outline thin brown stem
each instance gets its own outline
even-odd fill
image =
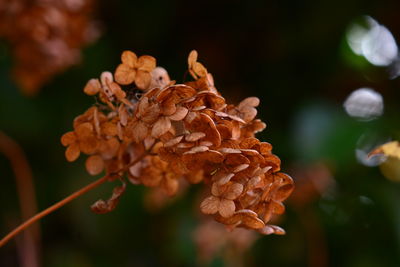
[[[128,169],[127,167],[134,165],[145,157],[152,148],[146,151],[126,167],[119,170],[114,173],[109,174],[102,177],[88,185],[82,188],[60,201],[56,203],[44,210],[29,219],[16,228],[8,234],[2,239],[0,241],[0,248],[4,245],[11,239],[18,234],[37,221],[49,214],[53,212],[80,196],[84,194],[102,184],[108,180],[113,178],[113,176],[118,176],[118,172],[125,171]]]
[[[16,186],[21,209],[21,219],[25,220],[34,215],[37,211],[37,206],[32,172],[24,151],[18,143],[1,131],[0,132],[0,152],[8,158],[15,176]],[[40,232],[39,224],[34,224],[30,230],[26,231],[22,239],[17,244],[21,265],[22,266],[39,266]]]

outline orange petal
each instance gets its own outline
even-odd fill
[[[196,50],[192,50],[189,55],[188,58],[188,62],[189,68],[193,68],[192,67],[197,60],[198,56],[198,54]]]
[[[120,143],[116,137],[114,137],[102,142],[101,149],[100,149],[102,156],[106,159],[110,159],[114,157],[117,153],[120,146]]]
[[[241,154],[237,153],[231,153],[226,155],[225,163],[229,165],[236,166],[243,164],[249,164],[250,162],[250,160],[248,158]]]
[[[85,87],[84,88],[84,93],[88,95],[95,95],[100,91],[101,87],[101,85],[98,79],[90,79],[87,83]]]
[[[151,72],[154,68],[155,70],[156,64],[156,60],[154,57],[146,55],[142,55],[144,56],[139,57],[137,64],[138,70],[144,71],[147,72]]]
[[[169,98],[162,102],[161,106],[162,112],[163,115],[168,116],[172,115],[177,112],[177,107],[174,99],[173,98]]]
[[[264,227],[265,225],[263,221],[257,217],[244,216],[242,219],[242,224],[243,224],[247,227],[254,229],[259,229]]]
[[[125,107],[125,105],[121,104],[118,110],[120,122],[121,122],[121,125],[126,126],[127,124],[129,115]]]
[[[76,136],[74,132],[72,131],[65,133],[61,138],[61,142],[63,146],[67,146],[72,144],[76,142]]]
[[[219,172],[213,176],[213,180],[216,181],[217,181],[218,185],[223,185],[229,182],[234,175],[233,173]]]
[[[95,153],[98,148],[99,144],[99,142],[97,139],[94,135],[90,135],[92,136],[85,137],[85,138],[80,140],[79,145],[80,151],[81,151],[86,154],[91,154]]]
[[[109,87],[113,95],[114,94],[118,99],[122,99],[126,97],[126,94],[117,83],[114,82],[109,84]]]
[[[129,67],[132,68],[134,68],[137,62],[137,57],[135,53],[131,51],[125,50],[121,55],[121,61]]]
[[[117,125],[115,123],[109,122],[103,122],[105,123],[101,124],[101,131],[104,135],[109,136],[116,136],[118,133]]]
[[[241,101],[239,105],[238,106],[239,110],[240,110],[244,107],[248,106],[252,107],[256,107],[258,106],[260,102],[259,98],[255,97],[248,97]]]
[[[180,136],[176,137],[170,140],[164,144],[164,147],[169,147],[174,146],[180,143],[183,138],[183,136]]]
[[[294,185],[292,181],[290,182],[279,187],[279,188],[275,194],[273,198],[276,201],[282,201],[288,198],[291,193],[292,193],[294,189]]]
[[[198,76],[203,77],[207,76],[207,69],[199,62],[195,62],[193,66],[193,70]]]
[[[235,211],[235,205],[233,201],[232,200],[222,199],[219,204],[219,214],[223,217],[225,218],[229,217],[233,215]]]
[[[87,137],[93,134],[93,125],[91,123],[87,122],[80,124],[76,127],[75,131],[76,135],[77,136],[79,140]]]
[[[236,199],[243,191],[243,185],[239,183],[232,183],[228,188],[226,192],[225,192],[223,196],[227,199],[232,200]]]
[[[151,135],[156,138],[158,138],[162,135],[166,133],[171,127],[171,122],[169,118],[165,117],[160,117],[154,125],[152,129]]]
[[[285,230],[278,226],[274,225],[267,225],[257,231],[261,233],[261,234],[268,235],[272,234],[283,235],[285,234]]]
[[[219,198],[212,196],[210,196],[205,199],[204,199],[200,205],[200,207],[201,211],[205,214],[214,214],[218,212],[219,206],[219,202],[220,202]]]
[[[241,164],[239,165],[234,168],[233,169],[232,171],[234,172],[232,173],[236,173],[244,170],[248,168],[249,166],[249,164]]]
[[[183,120],[186,116],[188,112],[188,109],[184,108],[186,107],[179,107],[178,106],[176,112],[172,115],[169,116],[170,119],[174,121],[178,121]]]
[[[243,106],[242,111],[241,117],[245,122],[249,122],[251,121],[255,118],[257,114],[257,110],[255,108],[248,106],[244,107]]]
[[[135,83],[138,88],[144,90],[148,89],[151,83],[151,75],[149,72],[141,70],[138,70],[137,74],[135,78]]]
[[[194,132],[185,136],[185,140],[189,142],[193,142],[197,141],[202,138],[206,136],[205,133],[201,132]]]
[[[264,227],[265,225],[263,221],[259,219],[257,213],[254,212],[254,211],[246,209],[244,209],[237,211],[235,214],[235,216],[239,216],[242,223],[244,225],[247,227],[254,229],[260,229]]]
[[[75,143],[67,147],[66,151],[65,152],[66,159],[70,162],[72,162],[76,160],[79,156],[80,154],[79,145]]]
[[[130,84],[135,80],[136,76],[136,70],[129,67],[128,65],[124,64],[120,64],[117,68],[115,72],[115,79],[119,84],[126,85]]]
[[[144,122],[138,121],[135,126],[133,130],[133,137],[134,139],[137,143],[142,141],[146,138],[148,134],[148,129]]]
[[[88,158],[87,159],[85,164],[86,168],[86,169],[90,175],[95,175],[99,174],[103,171],[104,167],[104,162],[102,158],[98,155],[93,155]]]

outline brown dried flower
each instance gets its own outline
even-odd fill
[[[122,63],[117,68],[115,72],[115,77],[117,82],[122,85],[126,85],[130,84],[134,82],[138,88],[143,90],[148,89],[151,83],[152,79],[151,72],[155,69],[156,65],[156,59],[150,56],[142,56],[137,58],[136,54],[130,51],[124,51],[121,56]]]
[[[79,1],[67,0],[48,0],[44,1],[40,0],[0,0],[0,36],[7,40],[11,46],[15,62],[12,71],[16,81],[24,93],[31,95],[35,94],[46,83],[55,75],[62,72],[72,65],[77,64],[80,60],[80,49],[84,46],[94,41],[99,35],[99,28],[97,24],[93,19],[93,14],[95,5],[93,0],[83,0]]]
[[[197,183],[204,182],[210,193],[201,203],[200,209],[203,213],[212,215],[215,220],[224,224],[230,229],[237,227],[252,229],[264,234],[284,234],[281,228],[268,224],[272,215],[284,213],[285,209],[282,203],[291,193],[294,187],[292,179],[287,175],[280,172],[280,159],[272,153],[272,146],[255,138],[255,133],[265,128],[265,124],[256,118],[259,98],[249,97],[237,105],[228,104],[215,87],[212,77],[201,63],[197,63],[197,51],[192,51],[188,57],[189,71],[195,80],[181,84],[172,83],[165,69],[156,66],[155,58],[148,56],[137,57],[133,52],[124,51],[121,58],[122,62],[115,71],[115,77],[109,72],[102,72],[100,79],[91,79],[84,89],[85,93],[99,98],[99,104],[76,118],[74,122],[74,131],[66,133],[62,138],[62,144],[67,147],[66,154],[67,160],[74,161],[82,153],[89,155],[85,165],[89,174],[96,175],[103,171],[113,179],[126,175],[130,182],[160,189],[169,195],[174,195],[179,189],[180,181],[185,180],[189,183]],[[113,209],[124,190],[117,187],[110,201],[100,201],[92,208],[97,212],[107,212]],[[133,83],[144,92],[139,98],[131,91],[136,89],[124,86]]]

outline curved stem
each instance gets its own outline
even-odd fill
[[[14,140],[2,131],[0,131],[0,152],[5,155],[5,157],[9,159],[12,169],[15,175],[16,186],[21,209],[21,219],[25,220],[36,214],[37,210],[35,191],[32,172],[26,156],[21,146]],[[20,258],[21,266],[39,266],[40,242],[40,231],[39,224],[34,224],[29,230],[25,232],[23,238],[17,243],[18,253]]]
[[[71,201],[80,196],[84,194],[92,189],[105,182],[110,178],[107,174],[106,176],[105,176],[90,184],[72,194],[60,201],[51,206],[37,214],[26,221],[16,228],[2,239],[1,241],[0,239],[0,247],[1,247],[5,244],[12,238],[28,227],[35,222],[39,220],[49,214],[60,208]]]
[[[112,176],[118,175],[118,173],[122,171],[126,171],[129,167],[135,164],[141,160],[147,155],[149,151],[151,151],[152,146],[150,149],[146,151],[127,166],[115,172],[104,176],[84,187],[73,193],[67,197],[44,210],[29,219],[20,225],[8,234],[2,239],[0,241],[0,248],[4,245],[11,239],[18,234],[37,221],[60,208],[76,198],[95,188],[108,180],[112,178]]]

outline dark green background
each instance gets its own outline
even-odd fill
[[[101,1],[97,18],[102,22],[104,33],[98,41],[84,49],[81,64],[54,78],[36,97],[28,98],[23,96],[9,76],[12,60],[10,48],[4,40],[0,44],[0,128],[18,142],[24,149],[32,166],[40,210],[94,180],[85,172],[82,158],[73,164],[64,160],[64,150],[59,141],[61,135],[72,128],[72,119],[92,105],[93,99],[83,94],[82,89],[88,79],[98,76],[104,70],[113,71],[119,62],[120,53],[127,49],[156,57],[158,64],[168,69],[172,79],[182,81],[187,66],[186,58],[191,49],[199,51],[200,60],[214,76],[216,86],[226,98],[235,103],[248,96],[260,97],[259,117],[269,125],[258,137],[273,144],[275,153],[282,158],[282,170],[289,170],[294,164],[306,167],[320,160],[329,164],[336,181],[334,193],[311,204],[309,208],[314,212],[323,228],[328,249],[330,266],[400,266],[400,185],[383,178],[378,168],[365,167],[356,162],[354,151],[358,138],[368,130],[397,138],[400,128],[399,119],[400,79],[389,80],[385,69],[372,66],[364,58],[353,55],[346,43],[345,33],[348,26],[362,15],[370,15],[389,29],[398,42],[400,38],[399,1],[364,1],[360,0],[314,1],[162,1],[152,0],[140,1]],[[110,214],[96,215],[88,207],[99,198],[108,197],[114,185],[108,184],[98,188],[42,220],[43,266],[197,266],[196,249],[192,239],[192,232],[198,224],[198,195],[200,186],[193,186],[184,197],[157,213],[149,213],[143,206],[144,187],[129,185],[117,209]],[[271,236],[260,238],[246,254],[246,266],[307,266],[307,251],[305,231],[297,213],[289,207],[282,223],[287,232],[287,236]],[[342,104],[348,93],[360,87],[372,87],[383,95],[385,102],[385,113],[379,120],[366,123],[358,122],[345,114]],[[10,230],[10,221],[19,220],[19,209],[13,173],[6,158],[0,155],[0,232],[2,236]],[[0,266],[13,266],[18,265],[14,241],[0,249]],[[221,257],[217,257],[210,266],[224,266]]]

